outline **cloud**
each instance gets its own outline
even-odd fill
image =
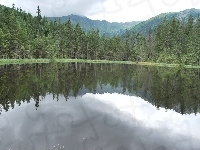
[[[36,15],[36,10],[38,5],[40,6],[43,16],[50,16],[54,17],[55,16],[59,17],[68,15],[73,14],[84,16],[86,16],[91,19],[106,20],[112,22],[122,22],[139,21],[143,21],[162,13],[171,12],[176,12],[181,11],[187,9],[193,8],[200,9],[200,2],[196,0],[187,0],[183,4],[181,0],[173,0],[169,2],[166,0],[157,1],[153,0],[122,0],[124,1],[116,0],[41,0],[0,0],[0,4],[2,4],[11,7],[14,2],[18,8],[20,7],[27,12],[29,12],[33,15]]]
[[[170,110],[167,112],[163,109],[158,110],[151,104],[138,97],[118,94],[111,94],[107,93],[103,94],[91,94],[87,93],[81,97],[69,97],[68,101],[66,102],[64,97],[60,96],[58,102],[52,99],[53,95],[47,95],[43,101],[40,101],[40,106],[36,112],[35,107],[35,102],[33,101],[28,104],[24,103],[20,106],[15,106],[15,109],[9,111],[0,116],[0,122],[4,124],[0,126],[0,132],[1,138],[0,149],[14,149],[19,145],[18,149],[42,149],[46,148],[50,149],[54,147],[64,147],[68,149],[86,149],[91,150],[96,149],[100,150],[101,149],[106,150],[111,149],[116,150],[147,149],[159,150],[164,149],[168,150],[177,149],[185,150],[192,149],[199,149],[199,126],[200,116],[182,115]],[[6,121],[6,117],[8,122],[5,127]]]
[[[1,1],[0,3],[7,6],[11,6],[13,3],[17,6],[15,7],[20,7],[24,10],[31,13],[32,15],[36,15],[36,10],[38,5],[39,5],[41,9],[42,15],[49,16],[54,16],[52,17],[59,16],[64,16],[72,14],[82,15],[84,16],[90,13],[95,13],[97,10],[101,10],[102,4],[105,0],[41,0],[3,0],[5,1]]]

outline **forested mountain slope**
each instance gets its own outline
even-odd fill
[[[130,31],[133,31],[138,33],[142,33],[143,35],[147,34],[149,29],[152,28],[150,29],[155,29],[164,19],[166,16],[166,19],[170,20],[171,19],[174,17],[180,21],[184,22],[188,22],[187,21],[190,15],[193,16],[194,20],[196,20],[197,19],[199,14],[200,14],[200,10],[199,9],[195,9],[193,8],[191,9],[187,9],[183,11],[178,12],[174,12],[164,13],[156,16],[145,21],[143,21],[139,23],[130,29]]]
[[[135,61],[167,63],[172,63],[196,65],[200,65],[200,17],[196,18],[189,14],[192,11],[188,11],[189,17],[185,20],[179,18],[173,17],[170,19],[166,17],[157,26],[156,30],[150,30],[144,37],[144,34],[128,31],[127,30],[123,36],[118,36],[108,37],[100,34],[98,30],[92,29],[86,32],[81,28],[80,24],[73,25],[70,20],[64,23],[57,21],[48,21],[46,17],[43,17],[38,5],[36,16],[33,16],[29,13],[27,13],[20,9],[14,7],[10,8],[0,5],[0,58],[3,59],[33,58],[64,59],[73,58],[71,59],[104,60]],[[182,16],[187,16],[187,12],[183,13]]]
[[[122,23],[114,22],[109,22],[105,20],[99,21],[101,20],[92,20],[88,18],[83,16],[75,15],[71,14],[71,15],[59,17],[47,17],[47,21],[48,20],[54,21],[55,19],[58,20],[60,19],[60,22],[63,23],[67,22],[70,18],[70,20],[73,25],[77,25],[75,24],[79,23],[83,31],[87,32],[93,28],[94,30],[98,29],[100,34],[101,35],[105,34],[105,35],[110,37],[113,36],[123,34],[126,30],[131,28],[137,24],[141,22],[139,21],[135,21]]]
[[[100,34],[98,29],[92,29],[86,32],[82,29],[79,23],[75,25],[72,24],[71,20],[66,21],[68,22],[62,23],[59,21],[48,21],[46,17],[42,17],[42,14],[39,5],[36,9],[36,16],[33,16],[29,13],[27,13],[21,9],[13,7],[11,8],[0,5],[0,59],[33,58],[37,58],[62,59],[64,58],[89,59],[124,60],[131,60],[132,55],[130,55],[126,49],[127,46],[121,38],[117,36],[111,37],[107,37]],[[144,42],[144,38],[141,36],[137,36],[138,45],[143,42]]]

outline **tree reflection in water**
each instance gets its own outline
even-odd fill
[[[131,95],[138,95],[158,108],[162,107],[168,109],[172,109],[182,114],[199,113],[200,93],[200,81],[196,69],[173,68],[157,67],[151,67],[135,65],[113,64],[101,64],[79,63],[52,63],[50,64],[15,65],[8,65],[0,66],[0,103],[6,111],[15,106],[25,102],[29,103],[32,98],[35,102],[36,110],[39,106],[39,103],[44,99],[47,94],[52,93],[54,99],[58,100],[59,95],[63,95],[67,100],[69,96],[77,97],[78,95],[82,95],[86,93],[113,92],[130,94]]]

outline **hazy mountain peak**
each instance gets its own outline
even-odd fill
[[[169,19],[170,19],[174,17],[180,20],[181,21],[187,21],[190,15],[192,15],[195,21],[200,13],[200,9],[190,8],[192,9],[187,9],[179,12],[175,12],[163,13],[147,20],[140,23],[135,26],[130,30],[132,31],[139,32],[143,34],[146,34],[149,29],[150,28],[151,28],[155,29],[162,21],[166,16],[168,20]]]
[[[102,35],[105,34],[107,36],[113,36],[122,34],[127,30],[125,29],[129,29],[136,25],[136,24],[140,22],[138,21],[127,22],[123,23],[113,22],[112,23],[105,20],[92,20],[84,16],[82,16],[71,14],[71,15],[59,17],[51,17],[47,17],[48,20],[53,20],[57,19],[61,18],[60,19],[62,23],[66,22],[70,19],[73,25],[77,25],[75,24],[79,23],[83,30],[87,32],[93,28],[94,29],[98,29],[100,34]]]
[[[88,31],[92,28],[97,29],[99,30],[100,34],[104,34],[108,36],[120,35],[121,34],[125,33],[126,29],[135,31],[136,32],[140,32],[144,34],[148,31],[149,28],[156,28],[161,21],[165,18],[166,15],[167,19],[171,19],[173,16],[181,21],[186,21],[189,17],[191,14],[194,18],[195,21],[196,19],[200,13],[200,9],[190,8],[192,9],[188,9],[178,12],[173,12],[163,13],[154,17],[142,22],[140,21],[124,22],[126,23],[120,22],[109,22],[105,20],[92,20],[84,16],[73,14],[67,16],[63,16],[59,18],[61,19],[61,22],[65,22],[69,20],[70,19],[72,23],[72,24],[76,25],[75,24],[79,23],[83,30],[87,32]],[[49,21],[50,20],[58,19],[59,17],[48,17]]]
[[[176,18],[182,21],[186,21],[189,17],[190,15],[194,17],[194,20],[196,20],[196,19],[200,13],[200,10],[199,9],[191,8],[192,9],[188,9],[178,12],[176,17],[175,15]]]
[[[185,13],[192,12],[200,13],[200,9],[192,8],[191,9],[187,9],[180,12],[180,13],[185,12]]]

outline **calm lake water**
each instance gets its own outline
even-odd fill
[[[200,71],[197,69],[188,69],[140,66],[134,65],[100,64],[66,63],[58,63],[56,64],[11,65],[0,66],[0,150],[87,150],[200,150]]]

